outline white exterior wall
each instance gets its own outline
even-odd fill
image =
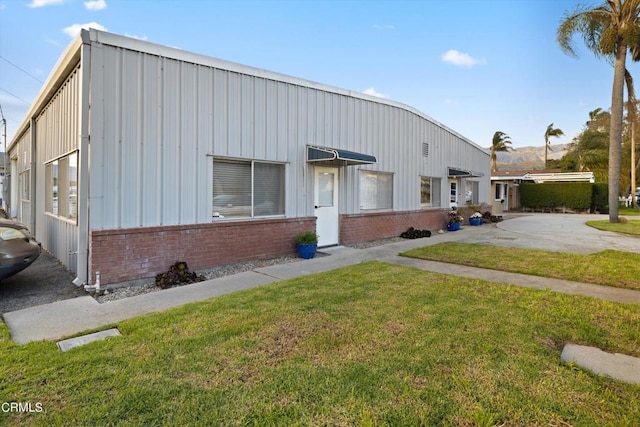
[[[13,189],[10,196],[10,208],[7,213],[11,216],[19,219],[19,221],[27,225],[31,230],[35,227],[31,222],[31,202],[32,194],[29,195],[29,199],[24,199],[23,189],[21,180],[24,176],[23,174],[31,169],[31,130],[29,129],[17,142],[14,149],[11,154],[11,185]]]
[[[213,156],[286,163],[286,217],[313,216],[313,165],[306,163],[306,144],[338,148],[377,156],[377,165],[341,167],[340,214],[359,213],[359,169],[368,169],[394,173],[393,209],[397,211],[419,210],[420,175],[441,178],[442,207],[448,207],[448,167],[478,171],[485,175],[480,179],[480,201],[490,202],[490,172],[489,153],[411,107],[394,102],[107,33],[92,30],[73,41],[55,67],[9,149],[12,162],[12,201],[19,220],[28,224],[43,246],[76,272],[79,234],[91,230],[201,223],[211,221]],[[79,186],[88,186],[89,223],[80,230],[77,223],[45,213],[45,164],[79,149],[82,140],[82,121],[89,115],[88,164],[79,164],[79,171],[87,167],[87,175],[79,175]],[[32,191],[29,200],[20,200],[19,173],[30,170]],[[429,156],[422,156],[423,143],[429,143]],[[79,216],[86,214],[78,200]],[[82,51],[83,64],[91,64],[78,69]],[[89,95],[80,93],[88,87]]]
[[[212,173],[212,156],[273,161],[287,163],[286,215],[292,217],[313,215],[311,169],[305,159],[306,144],[339,148],[374,155],[379,159],[376,165],[343,167],[341,213],[359,213],[358,170],[364,168],[394,173],[394,210],[419,210],[420,175],[442,178],[442,207],[448,206],[447,166],[483,172],[480,200],[489,201],[489,157],[487,152],[437,123],[402,105],[339,90],[281,76],[283,80],[247,74],[251,69],[230,70],[221,68],[228,63],[202,57],[209,63],[199,65],[192,62],[103,44],[94,44],[91,53],[91,142],[90,225],[92,229],[185,224],[211,221]],[[429,158],[422,157],[422,142],[430,145]],[[168,49],[168,53],[178,56],[183,52]]]
[[[81,81],[79,67],[76,67],[67,78],[55,95],[40,113],[35,120],[36,153],[34,162],[36,179],[35,192],[31,197],[36,199],[35,212],[35,236],[47,250],[73,271],[76,272],[78,228],[77,222],[45,213],[45,201],[47,189],[45,184],[46,164],[77,150],[79,141],[79,123],[81,111],[79,107],[80,85]]]
[[[18,220],[28,225],[35,238],[42,243],[45,248],[72,270],[76,270],[78,229],[77,222],[45,213],[45,201],[47,189],[45,183],[46,164],[72,152],[76,151],[79,138],[79,120],[81,112],[79,96],[80,78],[79,68],[76,64],[64,77],[46,102],[37,109],[38,113],[30,120],[27,128],[11,146],[9,154],[12,162],[12,177],[11,212],[15,214]],[[29,199],[24,199],[24,172],[29,172]]]

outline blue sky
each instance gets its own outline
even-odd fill
[[[93,26],[112,32],[355,91],[365,92],[410,105],[484,147],[489,147],[494,131],[501,130],[510,136],[515,147],[545,145],[543,136],[548,123],[565,131],[566,137],[554,139],[552,143],[569,143],[583,128],[589,112],[597,108],[609,109],[613,69],[605,60],[595,58],[577,39],[578,59],[565,55],[556,44],[556,29],[565,12],[574,10],[579,0],[438,0],[381,1],[331,0],[327,1],[281,0],[234,1],[226,0],[154,0],[0,0],[0,103],[6,120],[9,141],[62,52],[81,27]],[[640,80],[640,65],[628,64],[631,73]]]

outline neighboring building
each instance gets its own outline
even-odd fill
[[[11,215],[28,224],[44,247],[77,274],[76,284],[91,283],[99,271],[102,285],[152,277],[180,259],[195,269],[293,253],[295,234],[316,228],[322,245],[344,244],[398,235],[409,227],[436,229],[445,227],[445,211],[468,198],[485,203],[490,200],[490,163],[487,151],[413,108],[395,102],[96,30],[82,31],[62,55],[9,146],[12,176]]]
[[[492,210],[495,214],[510,210],[521,209],[519,187],[520,183],[525,182],[533,182],[537,183],[550,182],[588,182],[595,183],[595,178],[593,172],[567,172],[563,173],[558,170],[527,170],[525,171],[496,171],[492,172],[491,179],[492,193],[493,197]]]

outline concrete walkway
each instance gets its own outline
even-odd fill
[[[2,316],[16,344],[45,340],[56,340],[90,329],[98,328],[147,313],[160,311],[185,304],[304,275],[323,272],[371,260],[377,260],[436,272],[554,291],[597,298],[615,302],[640,304],[640,291],[635,291],[497,271],[400,257],[397,253],[414,248],[450,241],[480,243],[538,249],[588,253],[609,249],[640,252],[640,239],[596,230],[585,225],[585,220],[608,219],[604,216],[549,214],[516,215],[498,224],[485,224],[479,227],[466,226],[460,231],[441,234],[434,233],[432,237],[405,241],[364,249],[341,247],[323,249],[329,256],[261,268],[251,271],[176,288],[141,295],[101,304],[90,295],[6,313]]]

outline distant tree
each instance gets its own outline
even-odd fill
[[[607,177],[608,169],[608,150],[609,130],[608,113],[599,108],[589,113],[590,120],[586,124],[584,129],[571,143],[567,153],[561,160],[560,164],[563,171],[573,171],[582,172],[589,171],[593,172],[598,182],[605,182]]]
[[[497,130],[494,134],[492,141],[492,145],[490,149],[491,161],[492,167],[492,171],[497,171],[497,152],[504,152],[509,151],[513,148],[511,146],[512,142],[509,136],[503,132]]]
[[[547,126],[544,136],[545,142],[545,158],[544,160],[545,168],[547,168],[548,156],[548,151],[550,150],[552,151],[549,139],[551,137],[559,137],[565,134],[562,130],[558,128],[553,128],[553,122]]]
[[[611,116],[610,116],[609,112],[605,111],[601,108],[597,108],[589,113],[590,120],[586,122],[587,129],[595,131],[604,131],[608,132],[610,125]]]
[[[609,200],[609,222],[614,223],[619,222],[618,199],[620,193],[621,159],[623,120],[624,74],[626,67],[627,51],[630,51],[632,60],[636,61],[640,60],[640,0],[608,0],[601,5],[593,8],[579,4],[572,13],[566,14],[557,30],[557,41],[564,52],[575,57],[576,55],[573,45],[573,36],[580,33],[585,44],[596,57],[604,57],[611,60],[614,66],[614,75],[612,89],[611,120],[610,125],[608,178]]]
[[[587,121],[587,126],[588,126],[593,122],[595,121],[599,114],[603,111],[602,108],[599,107],[589,112],[589,116],[590,118],[588,122]]]

